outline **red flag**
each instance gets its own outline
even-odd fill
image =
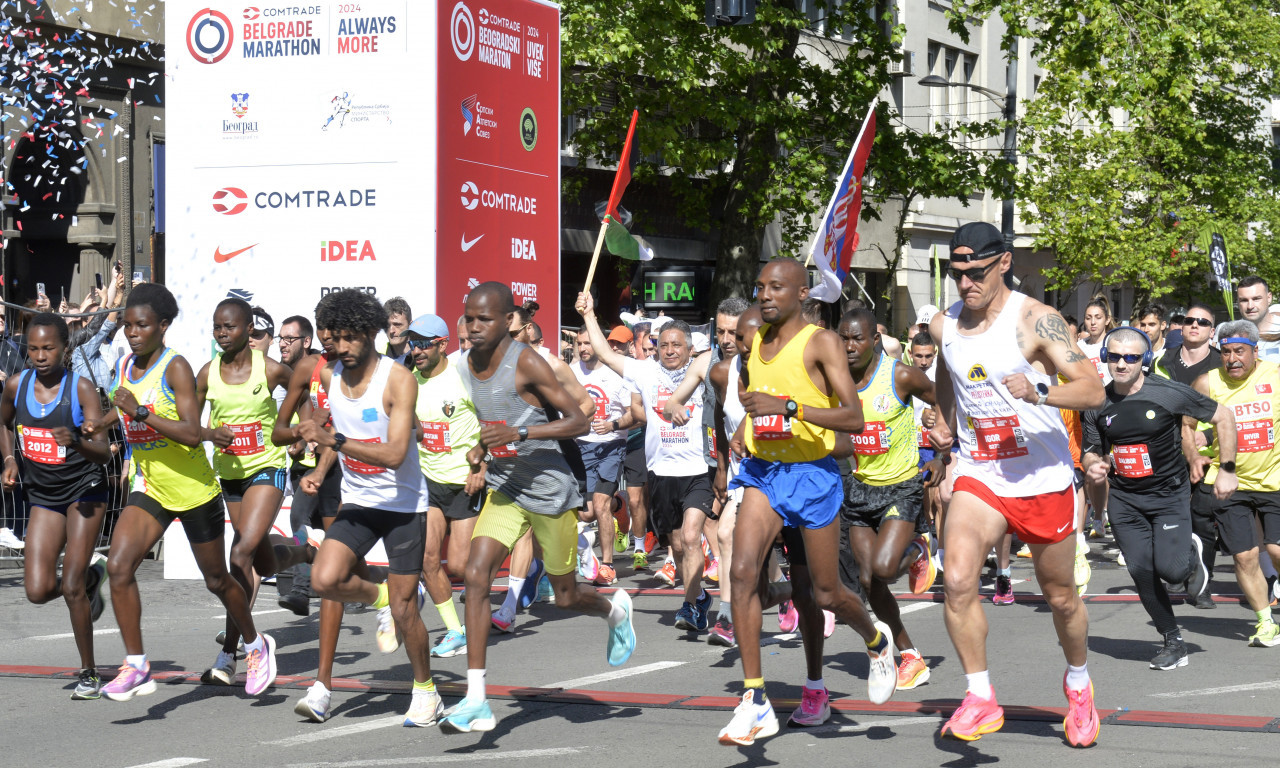
[[[632,116],[623,149],[618,162],[618,167],[611,191],[605,215],[611,216],[616,220],[620,220],[618,208],[622,195],[630,181],[636,160],[632,155],[634,135],[638,116],[638,110],[633,110]]]

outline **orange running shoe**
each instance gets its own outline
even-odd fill
[[[1070,745],[1076,747],[1087,747],[1094,743],[1100,729],[1100,721],[1094,702],[1094,692],[1092,680],[1084,690],[1074,691],[1067,687],[1065,674],[1062,688],[1068,701],[1067,714],[1063,722],[1066,738]]]
[[[1004,710],[998,705],[993,690],[991,699],[982,699],[971,693],[967,693],[961,704],[942,728],[941,735],[949,735],[965,741],[976,741],[984,735],[998,731],[1004,723]]]

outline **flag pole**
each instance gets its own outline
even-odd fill
[[[589,294],[598,261],[605,239],[608,226],[607,218],[601,225],[601,226],[590,265],[583,292]]]

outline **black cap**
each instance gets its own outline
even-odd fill
[[[951,262],[967,262],[981,260],[1002,254],[1007,251],[1003,235],[994,225],[984,222],[971,222],[956,229],[950,242]],[[960,247],[971,248],[972,254],[955,254],[955,250]]]

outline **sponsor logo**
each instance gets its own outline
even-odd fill
[[[391,105],[384,103],[358,103],[350,92],[346,91],[332,96],[328,101],[326,107],[328,114],[321,128],[323,132],[332,128],[343,129],[349,123],[355,126],[374,124],[390,125],[392,118]]]
[[[465,210],[474,210],[479,204],[479,191],[477,185],[469,181],[463,184],[461,188],[461,203]]]
[[[320,242],[320,261],[325,262],[377,260],[371,241],[365,240],[329,240]]]
[[[206,7],[194,14],[189,22],[186,33],[186,42],[190,55],[198,61],[208,64],[214,64],[225,58],[231,50],[234,43],[234,29],[228,17],[222,13]]]
[[[1265,415],[1270,415],[1272,412],[1272,404],[1270,400],[1262,400],[1243,403],[1239,403],[1232,405],[1234,415],[1238,418]]]
[[[521,260],[537,260],[535,245],[532,239],[513,238],[511,240],[511,258]]]
[[[246,20],[255,20],[259,18],[261,14],[260,8],[255,7],[248,7],[243,10],[243,18]]]
[[[249,109],[248,102],[250,95],[249,93],[232,93],[230,96],[232,103],[232,111],[236,118],[243,118]]]
[[[500,211],[536,215],[537,199],[533,197],[517,195],[513,193],[496,191],[487,189],[480,189],[474,182],[468,181],[461,186],[461,203],[465,210],[474,210],[479,206]]]
[[[510,285],[516,305],[519,305],[526,301],[537,301],[537,283],[512,282]]]
[[[522,24],[496,15],[483,8],[479,15],[480,24],[476,32],[476,57],[478,61],[507,70],[512,70],[512,56],[521,56],[522,46]]]
[[[321,297],[344,290],[351,289],[377,296],[376,286],[321,286],[320,291]]]
[[[442,402],[442,412],[446,418],[451,418],[455,411],[455,403],[449,399]]]
[[[468,279],[467,284],[468,289],[474,289],[480,285],[480,281],[476,278],[473,277]]]
[[[538,126],[536,116],[531,108],[526,108],[522,113],[520,121],[520,134],[522,145],[526,151],[531,151],[536,147],[538,136]]]
[[[256,135],[259,131],[259,122],[242,120],[249,110],[249,103],[250,93],[231,93],[231,110],[236,119],[232,120],[225,119],[221,121],[223,138],[244,138]]]
[[[474,126],[476,138],[491,139],[491,131],[496,128],[493,108],[480,103],[478,94],[474,94],[462,101],[460,105],[462,114],[464,118],[464,136],[469,135]]]
[[[219,190],[214,193],[212,201],[213,211],[225,215],[235,215],[244,211],[248,206],[248,196],[243,190],[235,187],[226,187]]]
[[[972,366],[968,373],[968,381],[975,382],[985,381],[987,378],[987,374],[984,367],[979,363]]]
[[[450,27],[450,34],[452,47],[455,54],[460,61],[466,61],[470,59],[475,49],[476,37],[476,27],[471,11],[464,2],[460,1],[455,6],[451,14]]]
[[[368,17],[344,17],[339,19],[338,25],[337,54],[378,53],[381,35],[395,34],[397,28],[395,16],[370,16]]]
[[[258,244],[254,244],[245,247],[230,251],[223,251],[220,246],[215,248],[214,259],[215,263],[224,263],[241,254],[254,248]]]
[[[319,16],[324,9],[319,5],[310,5],[308,6],[283,6],[276,8],[260,9],[256,7],[248,7],[244,9],[244,20],[255,20],[260,16],[266,18],[289,18],[311,16]]]
[[[242,54],[245,59],[320,55],[321,51],[321,42],[316,33],[314,19],[305,17],[319,17],[323,8],[318,6],[289,6],[261,9],[252,6],[244,9]],[[262,21],[258,19],[282,18],[291,19],[287,21]]]
[[[467,252],[483,238],[483,234],[469,241],[468,241],[464,232],[461,237],[461,249],[464,253]]]
[[[247,289],[237,288],[233,288],[228,291],[227,298],[237,298],[248,302],[252,302],[254,296],[254,292]]]
[[[1260,383],[1255,385],[1255,392],[1258,394],[1273,394],[1272,385],[1269,383]]]
[[[872,405],[874,410],[880,413],[890,413],[892,409],[892,398],[887,394],[881,394],[873,398]]]

